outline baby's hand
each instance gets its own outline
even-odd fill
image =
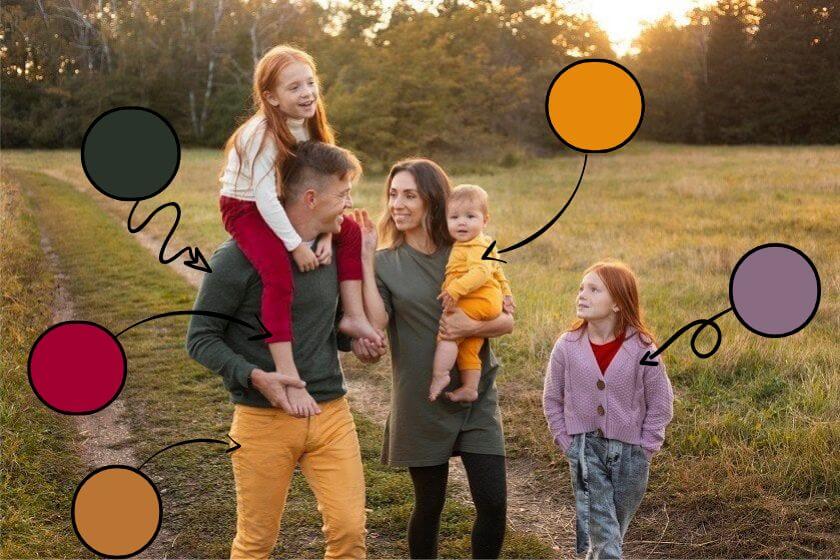
[[[443,307],[444,312],[448,312],[456,306],[456,302],[449,293],[444,290],[436,297],[440,300]]]
[[[332,251],[332,233],[328,233],[321,236],[321,238],[317,241],[316,246],[315,255],[320,265],[328,265],[331,263]]]
[[[512,296],[505,296],[503,299],[503,311],[506,313],[511,315],[515,313],[516,307],[514,300]]]
[[[302,242],[292,253],[293,258],[298,267],[301,272],[305,272],[313,270],[318,267],[318,259],[306,242]]]

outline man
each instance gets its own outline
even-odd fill
[[[237,495],[237,527],[230,558],[267,558],[275,546],[289,486],[295,467],[299,465],[317,499],[323,517],[326,542],[325,558],[365,558],[365,490],[360,450],[355,426],[345,395],[346,389],[338,358],[335,325],[339,286],[334,262],[305,273],[294,270],[294,296],[292,311],[294,359],[300,376],[272,371],[274,362],[263,340],[249,340],[255,331],[228,320],[205,316],[192,316],[186,345],[191,357],[221,376],[235,406],[230,436],[242,446],[231,454]],[[359,227],[354,222],[344,219],[342,213],[353,205],[350,196],[352,183],[361,170],[358,160],[349,151],[319,142],[303,142],[284,166],[284,205],[290,221],[304,242],[313,243],[320,233],[338,233],[342,227]],[[220,312],[256,326],[262,290],[259,276],[232,239],[220,246],[210,261],[213,272],[205,276],[194,309]],[[313,413],[293,415],[294,405],[314,398]]]

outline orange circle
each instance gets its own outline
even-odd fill
[[[154,540],[160,527],[162,515],[162,506],[158,492],[151,480],[140,471],[131,467],[119,465],[111,465],[92,472],[79,485],[73,498],[72,513],[73,526],[82,543],[98,555],[123,558],[135,555],[147,547]]]
[[[560,140],[573,149],[584,152],[607,152],[619,148],[628,142],[639,128],[644,111],[644,101],[641,87],[633,75],[621,65],[613,61],[598,59],[585,59],[570,64],[557,74],[549,87],[546,99],[546,111],[550,126]]]

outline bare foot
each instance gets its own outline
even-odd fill
[[[340,331],[354,338],[366,338],[372,342],[380,346],[385,343],[380,331],[372,326],[366,318],[360,318],[344,315],[340,321],[338,327]]]
[[[445,394],[445,396],[454,402],[473,402],[477,400],[478,396],[477,390],[462,386],[455,390]]]
[[[449,385],[450,381],[450,376],[448,372],[440,375],[433,375],[432,382],[430,386],[429,397],[429,401],[435,401],[443,390]]]

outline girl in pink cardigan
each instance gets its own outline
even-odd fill
[[[623,539],[630,522],[646,491],[651,456],[661,448],[667,426],[673,415],[673,392],[663,364],[644,366],[639,364],[647,351],[655,351],[653,336],[643,321],[635,275],[625,264],[613,261],[598,262],[585,271],[577,296],[577,321],[558,340],[552,352],[546,375],[543,399],[544,410],[552,436],[568,458],[576,505],[576,549],[579,554],[587,551],[587,558],[621,558]]]

